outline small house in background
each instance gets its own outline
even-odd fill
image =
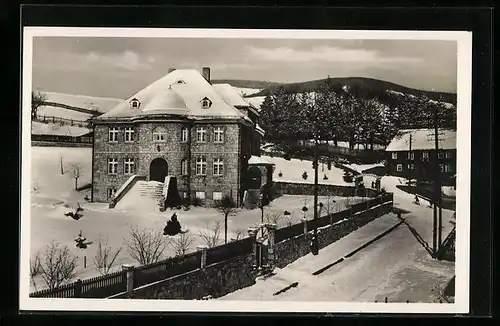
[[[435,164],[433,164],[435,153],[435,133],[434,129],[401,129],[396,135],[389,144],[386,149],[387,159],[387,171],[389,175],[399,176],[409,179],[415,179],[419,182],[429,182],[435,180]],[[445,185],[454,185],[455,181],[454,175],[456,174],[456,131],[447,129],[438,129],[438,147],[437,158],[438,169],[441,174],[441,182]]]

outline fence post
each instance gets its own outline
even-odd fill
[[[257,236],[256,238],[257,233],[254,227],[248,227],[248,230],[247,230],[249,237],[253,239],[252,244],[252,267],[256,268],[260,266],[260,264],[257,260]]]
[[[301,217],[301,220],[303,224],[303,230],[304,234],[307,234],[308,230],[307,229],[307,220],[304,216],[302,219]]]
[[[122,266],[122,270],[125,271],[126,271],[126,290],[128,297],[128,298],[132,298],[133,294],[134,284],[133,285],[134,271],[134,266],[129,264],[125,264],[123,265]]]
[[[275,232],[278,226],[275,224],[267,224],[264,226],[266,226],[268,234],[268,265],[270,266],[271,270],[273,269],[275,265],[274,256],[274,252]]]
[[[200,267],[201,270],[204,270],[206,266],[207,256],[207,251],[208,247],[204,245],[198,245],[197,247],[197,251],[201,252],[201,256]]]
[[[77,298],[81,298],[82,292],[82,280],[78,278],[74,284],[74,297]]]

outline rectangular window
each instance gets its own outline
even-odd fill
[[[398,172],[402,172],[402,164],[397,164],[397,166],[396,167]]]
[[[392,155],[392,159],[397,159],[397,152],[393,152]]]
[[[189,129],[184,127],[184,128],[181,129],[181,142],[187,142],[188,140],[188,135]]]
[[[156,142],[164,142],[166,138],[166,133],[162,131],[155,131],[153,134],[153,140]]]
[[[429,159],[429,152],[425,151],[423,152],[422,153],[422,160],[424,161],[428,161]]]
[[[108,174],[117,174],[117,172],[118,160],[115,158],[109,158],[108,161]]]
[[[109,142],[118,142],[118,133],[119,131],[117,127],[110,127],[109,130]]]
[[[124,162],[124,174],[134,174],[135,172],[135,171],[134,164],[135,166],[134,159],[132,158],[126,158]]]
[[[443,164],[439,164],[440,171],[443,172],[444,172],[444,165]]]
[[[218,143],[222,143],[224,140],[224,136],[223,138],[224,132],[222,127],[215,127],[214,130],[214,142]]]
[[[452,152],[446,152],[445,155],[446,158],[448,159],[452,158]]]
[[[188,175],[188,163],[187,159],[184,159],[181,163],[181,174],[184,175]]]
[[[197,142],[206,142],[206,129],[203,127],[198,127],[196,130],[197,138]]]
[[[213,200],[222,200],[222,192],[213,192]]]
[[[444,157],[444,153],[442,152],[438,152],[438,157],[439,159],[443,159]]]
[[[187,197],[188,193],[186,192],[182,192],[182,196],[185,200],[188,196]]]
[[[196,161],[196,175],[206,175],[207,173],[207,166],[206,159],[204,158],[198,158]]]
[[[223,175],[224,169],[224,167],[223,160],[218,158],[213,160],[213,174],[216,175]]]
[[[414,152],[408,152],[407,155],[407,159],[410,160],[414,160]]]
[[[195,196],[197,197],[195,198],[201,199],[205,199],[205,192],[196,192]]]
[[[107,196],[108,200],[112,198],[113,198],[116,193],[116,188],[112,187],[111,187],[107,189]]]
[[[448,172],[452,172],[452,168],[451,164],[446,164],[445,166],[445,170],[443,171]]]
[[[414,170],[415,167],[414,164],[409,164],[408,167],[409,170]]]
[[[125,130],[125,142],[134,142],[134,128],[130,127],[126,127]]]

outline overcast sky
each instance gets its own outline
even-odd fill
[[[242,79],[281,82],[296,82],[333,77],[371,77],[419,89],[456,92],[457,66],[457,44],[453,41],[383,40],[313,40],[213,39],[189,39],[62,37],[35,37],[33,51],[33,87],[47,91],[84,95],[126,98],[166,74],[169,68],[189,68],[200,69],[204,66],[211,67],[212,79]]]

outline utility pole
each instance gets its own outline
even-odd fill
[[[439,156],[438,158],[439,145],[438,116],[437,107],[435,107],[434,112],[434,137],[435,149],[434,158],[435,162],[434,166],[435,172],[434,180],[433,221],[433,251],[435,258],[437,254],[437,241],[440,247],[441,243],[441,237],[438,239],[438,233],[441,234],[441,221],[439,218],[439,227],[438,224],[438,211],[437,205],[441,206],[440,200],[441,194],[441,190],[440,181],[441,173],[439,165]]]
[[[409,161],[413,161],[411,160],[412,156],[412,135],[410,131],[409,140]],[[411,180],[412,178],[413,180],[413,170],[410,169],[410,182]],[[409,165],[410,167],[412,163],[409,163]]]

